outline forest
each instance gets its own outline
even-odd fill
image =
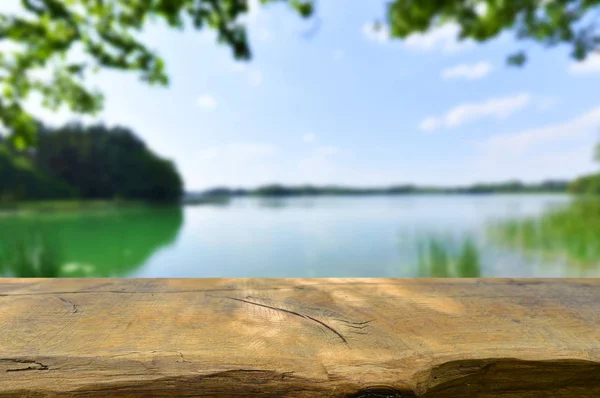
[[[24,151],[15,149],[7,140],[0,141],[0,201],[5,202],[64,199],[103,200],[121,199],[165,202],[178,200],[183,192],[183,181],[174,164],[170,161],[162,158],[147,147],[145,143],[130,130],[122,127],[109,128],[101,124],[88,126],[72,123],[59,128],[49,128],[39,123],[36,146]]]

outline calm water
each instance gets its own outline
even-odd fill
[[[179,208],[146,208],[90,212],[0,216],[0,276],[193,277],[408,277],[449,276],[517,277],[600,277],[600,254],[594,251],[600,244],[600,206],[590,205],[580,212],[571,198],[561,195],[431,196],[331,197],[276,199],[243,198],[232,200],[227,206],[203,206]]]

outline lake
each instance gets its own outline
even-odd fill
[[[399,196],[259,198],[235,198],[226,205],[207,205],[191,207],[145,207],[99,211],[45,213],[41,214],[4,214],[0,216],[0,275],[30,277],[42,276],[79,277],[431,277],[600,277],[600,202],[575,200],[566,195],[409,195]]]

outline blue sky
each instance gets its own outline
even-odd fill
[[[569,47],[546,49],[533,43],[517,42],[510,33],[483,45],[456,41],[453,26],[403,41],[390,41],[384,32],[373,32],[368,23],[383,16],[385,1],[336,0],[319,2],[317,13],[321,23],[310,39],[304,36],[316,22],[301,20],[282,4],[254,9],[247,19],[254,55],[250,63],[235,63],[228,48],[216,44],[212,32],[174,32],[156,25],[144,33],[148,44],[165,58],[171,79],[170,88],[148,87],[131,74],[101,72],[92,82],[106,93],[106,106],[99,118],[107,123],[125,125],[137,132],[156,152],[175,161],[185,180],[187,189],[200,189],[215,186],[252,186],[274,182],[373,186],[403,183],[448,185],[514,179],[537,181],[548,178],[570,178],[598,169],[592,160],[593,146],[600,138],[600,54],[576,66],[568,56]],[[531,61],[522,69],[505,67],[505,56],[519,49],[527,49]],[[30,108],[55,125],[70,119],[72,115],[42,111],[33,100]]]

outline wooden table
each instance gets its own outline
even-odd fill
[[[216,396],[363,397],[600,397],[600,279],[175,279],[0,279],[0,397],[193,397]]]

